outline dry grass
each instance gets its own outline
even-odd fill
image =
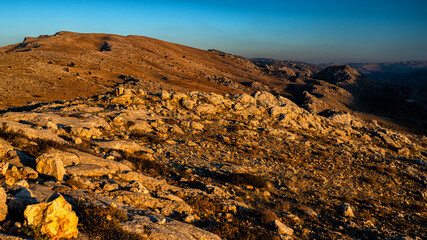
[[[153,134],[149,134],[144,131],[141,131],[133,130],[130,135],[131,139],[137,140],[141,140],[147,143],[152,144],[161,144],[165,143],[166,140],[157,136]]]
[[[24,226],[20,229],[19,229],[18,233],[20,236],[24,236],[38,240],[49,240],[50,238],[46,235],[41,233],[41,227],[28,226]]]
[[[15,147],[22,150],[35,157],[36,157],[52,148],[63,150],[65,150],[71,146],[59,143],[51,140],[37,139],[31,139],[26,136],[23,132],[19,131],[13,131],[9,129],[6,123],[3,123],[0,129],[0,137],[9,142]]]
[[[140,240],[145,239],[140,235],[131,233],[123,229],[120,223],[128,220],[127,214],[112,207],[103,208],[97,207],[86,207],[88,208],[79,209],[78,213],[79,219],[79,230],[87,235],[92,238],[103,240]]]
[[[236,185],[250,185],[254,187],[263,188],[267,187],[267,182],[264,178],[248,173],[231,173],[226,177],[226,181]]]
[[[187,176],[189,174],[184,171],[171,167],[162,164],[154,160],[146,159],[148,158],[144,155],[137,152],[130,154],[126,152],[121,152],[121,154],[126,160],[131,161],[134,165],[135,169],[155,176],[161,176],[173,178],[179,178]]]

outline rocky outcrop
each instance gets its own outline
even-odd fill
[[[47,236],[51,239],[65,239],[76,238],[78,235],[78,231],[77,227],[78,223],[78,219],[76,215],[72,210],[72,207],[61,195],[55,199],[51,201],[28,206],[25,211],[24,215],[30,227],[40,228],[41,233]]]
[[[94,209],[113,218],[112,209],[125,213],[116,219],[115,234],[129,232],[154,239],[209,239],[249,237],[258,238],[337,238],[336,223],[343,225],[347,232],[341,234],[346,237],[369,233],[367,215],[375,224],[378,234],[390,235],[389,228],[398,229],[396,224],[377,211],[367,214],[366,209],[381,208],[387,216],[394,214],[394,209],[381,206],[385,201],[406,203],[400,209],[404,217],[411,217],[415,224],[422,226],[422,215],[412,215],[412,207],[421,208],[424,197],[426,149],[427,141],[418,135],[398,133],[372,122],[366,122],[348,113],[333,110],[318,115],[301,108],[288,99],[265,91],[259,91],[252,94],[231,94],[223,95],[199,92],[181,93],[167,92],[155,93],[119,88],[109,94],[63,102],[46,104],[30,111],[1,114],[10,122],[17,122],[21,113],[24,120],[18,123],[21,129],[38,130],[52,134],[66,143],[57,144],[38,135],[19,134],[3,128],[3,133],[11,133],[3,139],[3,157],[0,163],[0,182],[6,191],[7,219],[4,229],[8,234],[15,234],[22,221],[25,209],[49,209],[55,204],[45,199],[57,192],[77,211],[79,217],[88,209]],[[409,229],[418,237],[426,235],[419,228],[406,226],[406,230],[398,230],[402,234]],[[91,137],[85,137],[74,126],[93,131]],[[87,119],[104,125],[98,128]],[[42,226],[54,226],[49,222],[42,222]],[[323,232],[317,233],[318,226],[322,226]],[[340,205],[345,199],[349,207]],[[73,127],[67,124],[73,117]],[[51,124],[44,120],[48,114]]]
[[[63,180],[65,173],[65,169],[62,161],[59,159],[52,156],[48,156],[42,155],[36,159],[36,165],[37,163],[36,169],[38,173],[51,176],[55,178],[56,180],[61,181]]]
[[[323,80],[330,83],[338,85],[342,85],[355,84],[357,80],[364,77],[362,74],[361,74],[355,69],[347,65],[335,65],[328,67],[320,71],[313,76],[313,78]]]

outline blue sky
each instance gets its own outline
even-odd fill
[[[337,0],[266,1],[238,1],[208,0],[194,1],[190,0],[178,1],[136,1],[90,0],[82,1],[22,1],[0,1],[0,46],[21,42],[25,36],[38,36],[44,34],[50,35],[63,30],[79,32],[99,32],[126,35],[142,35],[204,49],[212,48],[247,57],[266,57],[313,62],[368,62],[418,60],[427,60],[427,1],[423,0],[388,1],[378,0],[341,1]]]

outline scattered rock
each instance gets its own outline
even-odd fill
[[[40,228],[42,234],[44,234],[50,237],[50,239],[57,239],[66,238],[64,239],[76,238],[78,235],[78,231],[77,227],[78,223],[78,219],[76,215],[72,210],[72,206],[60,195],[60,196],[51,201],[28,206],[25,211],[24,214],[25,217],[29,226]]]
[[[276,229],[276,231],[280,234],[294,235],[292,234],[294,233],[293,229],[290,228],[278,220],[277,219],[273,221],[273,225]]]
[[[7,196],[5,191],[1,186],[0,189],[0,222],[4,220],[6,218],[7,212],[6,198]]]
[[[37,168],[36,166],[37,173],[38,172],[41,174],[48,175],[54,177],[57,181],[62,181],[66,172],[63,164],[61,160],[52,156],[48,156],[42,155],[36,159]]]
[[[342,216],[347,217],[354,217],[354,214],[350,204],[348,203],[345,203],[341,204],[339,208],[339,212]]]

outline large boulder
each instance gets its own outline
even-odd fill
[[[76,153],[69,152],[56,149],[50,149],[49,151],[45,153],[41,156],[39,158],[43,156],[43,157],[47,158],[50,157],[58,159],[60,159],[65,167],[75,165],[80,163],[80,159]]]
[[[33,227],[40,228],[42,234],[46,235],[51,239],[55,240],[64,238],[65,239],[76,238],[78,234],[78,230],[77,227],[78,223],[78,219],[76,215],[72,210],[72,206],[60,195],[52,201],[48,202],[44,202],[37,204],[27,206],[27,207],[24,213],[28,225]]]
[[[278,105],[278,102],[275,96],[269,92],[263,91],[259,91],[255,93],[254,93],[253,97],[254,97],[259,105],[266,107],[272,107]]]
[[[54,177],[57,181],[62,181],[64,176],[66,172],[62,162],[61,159],[52,156],[40,155],[36,160],[36,170],[41,174],[48,175]]]

